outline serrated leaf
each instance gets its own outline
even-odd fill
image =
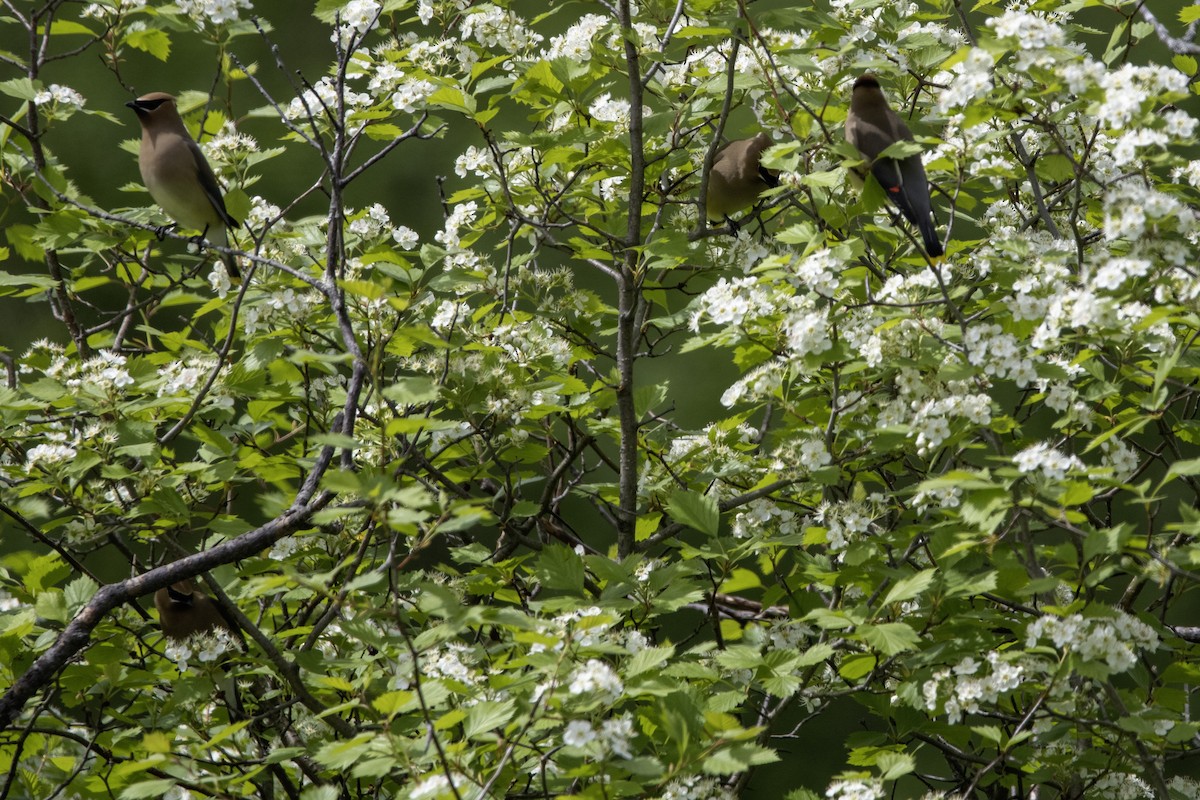
[[[713,498],[692,491],[677,491],[671,497],[667,505],[667,511],[675,520],[715,538],[719,530],[720,515],[717,503]]]
[[[880,754],[875,765],[881,770],[880,778],[885,781],[892,781],[910,773],[915,770],[915,761],[912,755],[908,753],[889,752]]]
[[[471,706],[464,721],[464,736],[468,739],[474,738],[480,734],[492,731],[497,728],[502,728],[513,717],[515,705],[511,699],[503,702],[491,701],[483,701]]]
[[[631,677],[663,664],[675,654],[675,648],[668,646],[661,647],[650,647],[640,650],[630,659],[625,668],[626,675]]]
[[[838,670],[839,676],[848,681],[854,681],[864,677],[874,670],[878,662],[876,657],[871,654],[856,654],[844,658],[840,664]]]
[[[439,397],[439,388],[432,379],[424,377],[405,377],[397,380],[390,385],[384,388],[382,392],[385,398],[401,405],[420,405],[432,402]]]
[[[223,726],[214,736],[202,746],[206,748],[211,748],[234,735],[249,725],[250,720],[243,720],[232,724]]]
[[[936,575],[936,569],[927,569],[897,581],[889,590],[883,601],[884,605],[905,601],[918,596],[927,590],[933,582]]]
[[[349,740],[331,742],[321,747],[314,756],[315,760],[332,769],[338,770],[347,768],[354,764],[358,759],[367,753],[369,744],[374,739],[374,734],[368,733],[362,733]]]
[[[165,31],[157,29],[129,30],[124,37],[123,41],[132,48],[146,52],[163,62],[167,61],[170,53],[171,45],[170,37]]]
[[[703,769],[706,774],[727,775],[747,771],[750,767],[777,762],[780,756],[773,750],[750,742],[738,742],[738,743],[721,748],[704,759]]]
[[[543,548],[535,561],[533,571],[544,588],[565,590],[577,594],[582,592],[585,574],[582,558],[571,549],[562,544],[554,543]]]
[[[142,798],[161,798],[165,796],[177,785],[173,779],[155,779],[136,783],[123,789],[118,796],[120,800],[142,800]]]
[[[894,655],[900,652],[917,649],[920,642],[920,638],[915,630],[905,623],[896,622],[873,625],[866,624],[859,626],[857,633],[877,651],[888,656]]]

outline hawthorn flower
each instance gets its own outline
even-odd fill
[[[175,4],[179,9],[183,16],[190,18],[196,22],[198,27],[204,27],[205,22],[215,25],[221,25],[238,21],[240,10],[253,11],[251,0],[175,0]]]
[[[679,778],[671,781],[657,800],[735,800],[735,795],[729,790],[719,784],[715,778],[692,775]]]
[[[588,744],[597,739],[597,733],[593,727],[589,722],[582,720],[573,720],[567,724],[563,734],[563,743],[572,747],[584,747]]]
[[[1042,50],[1047,48],[1064,46],[1066,40],[1065,30],[1047,17],[1023,11],[1010,10],[986,21],[987,27],[991,28],[997,39],[1010,41],[1023,50]]]
[[[845,780],[832,782],[824,795],[831,800],[881,800],[886,796],[881,782],[869,780]]]
[[[454,170],[457,175],[464,178],[471,174],[480,177],[488,177],[492,172],[491,153],[485,148],[480,148],[472,145],[462,154],[456,158]]]
[[[461,35],[464,40],[473,39],[486,48],[491,48],[514,54],[522,52],[540,43],[543,37],[529,29],[521,18],[510,10],[503,9],[491,3],[483,3],[473,6],[462,16]]]
[[[414,784],[408,793],[408,800],[436,800],[443,797],[458,798],[463,796],[462,791],[469,783],[468,779],[464,776],[454,772],[450,772],[450,777],[444,772],[439,771],[429,775]]]
[[[47,89],[37,92],[34,97],[33,101],[35,105],[58,104],[82,109],[86,101],[79,92],[69,87],[58,84],[51,84]]]
[[[43,443],[30,448],[26,454],[26,469],[32,469],[36,464],[44,467],[71,461],[77,456],[76,448],[63,443]]]
[[[392,238],[403,250],[412,250],[416,248],[419,243],[419,237],[416,231],[406,226],[402,225],[396,227],[392,232]]]
[[[602,742],[610,753],[620,758],[628,760],[634,757],[631,747],[635,734],[631,718],[627,714],[605,720],[601,725],[599,733]]]
[[[838,288],[838,279],[843,263],[829,248],[823,248],[810,254],[797,262],[794,266],[796,278],[799,284],[824,297],[832,297]]]
[[[437,88],[435,84],[423,79],[413,79],[400,84],[392,94],[390,100],[393,107],[398,111],[406,113],[413,113],[420,109]]]
[[[1038,443],[1028,447],[1013,457],[1014,464],[1023,474],[1038,473],[1050,480],[1061,480],[1069,471],[1086,469],[1084,463],[1075,456],[1062,453],[1046,443]]]
[[[1138,652],[1155,650],[1159,642],[1157,634],[1149,626],[1132,616],[1121,612],[1116,612],[1116,616],[1108,617],[1085,618],[1077,613],[1066,617],[1042,616],[1031,623],[1026,632],[1026,647],[1034,647],[1043,639],[1049,640],[1057,650],[1069,650],[1087,662],[1103,662],[1114,672],[1124,672],[1134,667]]]
[[[391,227],[389,212],[381,204],[376,203],[360,214],[348,211],[348,216],[354,217],[349,225],[349,232],[354,235],[366,239],[370,239],[375,237],[385,230]]]
[[[926,710],[936,711],[941,704],[951,724],[957,724],[965,713],[978,713],[986,706],[994,705],[1005,695],[1019,689],[1026,672],[1025,667],[1004,658],[997,651],[989,651],[984,664],[971,657],[962,658],[953,668],[939,670],[921,687]]]
[[[985,49],[974,47],[969,52],[966,58],[955,66],[953,80],[947,82],[946,87],[938,97],[936,107],[940,113],[945,114],[968,104],[973,100],[985,96],[993,87],[992,72],[995,62],[994,57]]]
[[[585,62],[591,60],[593,43],[601,30],[612,24],[609,18],[596,14],[585,14],[563,34],[553,37],[545,54],[546,59],[566,58],[574,61]]]
[[[381,5],[373,0],[350,0],[338,12],[338,18],[341,24],[337,31],[331,36],[331,41],[340,42],[345,46],[355,39],[363,36],[376,24]]]
[[[128,14],[140,11],[146,7],[148,0],[110,0],[106,4],[96,3],[88,3],[81,12],[81,18],[96,18],[103,19],[108,17]]]
[[[585,694],[595,692],[606,693],[612,700],[619,696],[624,689],[622,682],[615,672],[605,663],[597,659],[589,659],[583,666],[579,667],[572,673],[568,686],[568,691],[573,695]]]

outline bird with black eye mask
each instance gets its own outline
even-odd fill
[[[126,103],[137,115],[143,131],[139,152],[139,169],[144,183],[156,203],[177,223],[187,229],[200,231],[213,245],[229,247],[228,229],[240,227],[226,209],[222,192],[214,174],[198,145],[192,138],[178,113],[175,98],[165,93],[155,92]],[[242,277],[233,254],[221,253],[220,257],[230,277],[236,279]]]
[[[867,159],[872,174],[908,221],[918,227],[926,252],[931,259],[943,256],[944,250],[936,229],[932,211],[929,185],[920,154],[898,158],[880,156],[891,145],[902,140],[913,141],[913,136],[904,120],[891,109],[875,76],[868,73],[859,77],[853,86],[851,103],[845,125],[845,137]]]
[[[213,632],[220,628],[236,636],[235,629],[222,613],[217,603],[206,594],[196,589],[191,579],[185,579],[158,590],[155,594],[155,604],[159,614],[160,625],[166,637],[175,641],[182,641],[193,635]]]

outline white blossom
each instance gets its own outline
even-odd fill
[[[615,672],[605,663],[597,659],[589,659],[585,664],[575,669],[570,678],[567,691],[574,695],[596,692],[602,692],[615,699],[624,689],[622,682]]]

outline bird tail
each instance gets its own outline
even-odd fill
[[[242,275],[236,259],[232,254],[221,254],[221,258],[231,279],[236,280],[241,280]]]
[[[925,250],[930,258],[939,258],[945,253],[931,215],[928,215],[923,218],[919,217],[916,222],[922,238]]]

